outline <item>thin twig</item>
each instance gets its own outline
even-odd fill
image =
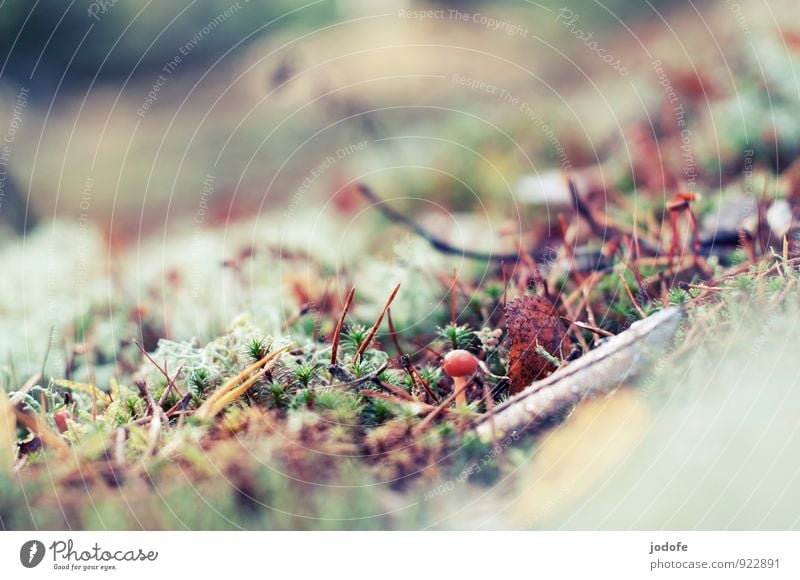
[[[405,400],[409,402],[418,402],[416,399],[404,390],[388,382],[378,379],[373,381],[373,383],[387,390],[391,393],[397,397]]]
[[[183,365],[181,365],[173,377],[172,380],[168,381],[168,388],[164,390],[158,402],[160,407],[164,404],[171,389],[174,389],[177,396],[184,396],[179,392],[175,386],[175,381],[183,370]],[[166,364],[166,360],[165,362],[164,369],[167,370]]]
[[[416,390],[419,392],[419,386],[424,391],[431,401],[437,404],[439,403],[439,399],[431,389],[428,381],[419,373],[409,357],[405,357],[401,363],[406,371],[410,376]]]
[[[354,356],[354,360],[359,360],[374,338],[386,313],[388,310],[400,289],[400,282],[395,287],[375,322],[373,326],[370,330]]]
[[[368,382],[374,382],[379,381],[379,377],[389,366],[390,362],[386,361],[376,370],[374,372],[364,376],[340,383],[336,383],[336,387],[353,387]]]
[[[609,337],[615,336],[614,334],[603,329],[583,322],[577,321],[572,320],[564,316],[559,316],[563,319],[579,328],[587,330],[593,333],[598,334],[602,336]]]
[[[566,179],[573,203],[575,209],[579,216],[585,220],[593,233],[604,241],[612,238],[621,236],[624,233],[613,225],[607,223],[603,225],[598,222],[579,194],[573,178],[567,174]],[[645,240],[639,240],[637,236],[636,243],[640,249],[644,249],[653,254],[658,254],[658,248],[654,246]]]
[[[520,259],[518,253],[496,254],[488,254],[454,246],[432,233],[415,221],[389,206],[386,201],[377,196],[369,187],[363,184],[359,184],[356,189],[366,198],[389,220],[404,226],[427,241],[433,248],[443,253],[483,261],[501,261],[516,262]]]
[[[175,392],[177,396],[181,397],[182,394],[175,384],[174,380],[168,373],[166,369],[166,360],[165,363],[165,367],[163,367],[156,362],[146,351],[142,345],[134,338],[133,341],[144,355],[159,371],[167,380],[168,387],[165,391],[165,395],[171,389]],[[175,377],[176,379],[183,367],[181,367]]]
[[[430,423],[434,419],[440,414],[446,411],[446,407],[455,400],[456,396],[460,391],[455,389],[454,389],[452,393],[447,397],[425,417],[415,429],[415,433],[420,433],[425,430]],[[474,379],[464,386],[464,387],[461,391],[465,391],[473,384]],[[463,410],[458,411],[463,413]]]
[[[168,424],[168,419],[162,408],[159,406],[150,393],[144,380],[137,380],[135,383],[141,395],[147,402],[151,410],[151,415],[160,415],[165,424]]]
[[[643,319],[647,317],[645,313],[639,305],[632,293],[621,271],[617,271],[621,280],[622,285],[626,292],[634,307],[642,318]]]

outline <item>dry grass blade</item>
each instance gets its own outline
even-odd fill
[[[11,470],[14,466],[16,455],[14,451],[16,444],[16,421],[14,409],[4,389],[0,386],[0,470]]]
[[[28,379],[24,385],[18,390],[13,395],[10,400],[12,406],[16,406],[24,400],[26,394],[35,386],[41,381],[42,377],[41,373],[36,373]]]
[[[277,361],[281,354],[289,349],[289,344],[270,353],[235,376],[227,381],[208,397],[195,414],[199,419],[208,419],[219,413],[222,409],[252,386],[262,375],[264,371],[272,367]]]
[[[218,398],[214,402],[207,410],[204,415],[200,415],[200,418],[209,418],[215,416],[220,412],[230,403],[234,401],[249,390],[255,383],[263,377],[265,372],[274,365],[276,361],[272,361],[260,369],[245,381],[222,396]]]
[[[563,417],[585,398],[611,391],[640,371],[646,363],[649,354],[664,348],[672,339],[682,318],[682,310],[673,307],[636,322],[629,329],[610,339],[606,343],[540,381],[535,382],[516,396],[496,408],[494,414],[494,424],[499,436],[516,431],[537,431],[552,424]],[[483,440],[490,440],[492,436],[492,423],[484,417],[475,427]]]
[[[455,390],[436,407],[429,406],[432,410],[419,425],[415,427],[415,433],[422,433],[427,427],[438,415],[448,412],[447,406],[451,404],[456,398],[456,392]],[[471,385],[468,385],[464,388],[468,388]]]
[[[156,448],[157,448],[161,430],[161,417],[159,413],[154,413],[150,422],[150,429],[148,435],[148,447],[145,456],[149,457],[155,454]]]
[[[400,284],[398,283],[395,287],[383,308],[381,312],[377,318],[375,323],[368,333],[355,355],[354,359],[359,360],[363,353],[368,347],[377,332],[384,317],[400,289]]]

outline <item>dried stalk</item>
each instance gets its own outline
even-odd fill
[[[370,330],[354,356],[354,360],[359,360],[372,341],[381,325],[383,318],[390,307],[400,288],[400,284],[398,283],[393,290],[382,310],[378,316],[373,326]]]
[[[281,354],[289,349],[291,345],[287,345],[269,353],[255,363],[251,365],[234,377],[230,379],[209,396],[197,411],[195,416],[201,419],[208,419],[214,417],[229,404],[245,392],[263,376],[264,372],[276,364]]]
[[[338,348],[340,340],[340,336],[343,326],[345,318],[349,310],[355,294],[355,287],[352,287],[349,292],[345,301],[341,315],[337,322],[333,335],[333,339],[331,353],[331,358],[330,365],[336,365],[337,359]]]

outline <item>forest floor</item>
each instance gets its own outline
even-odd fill
[[[196,195],[161,221],[152,206],[124,210],[124,235],[89,218],[47,220],[22,240],[9,239],[0,253],[4,362],[0,370],[0,527],[7,529],[151,529],[796,528],[797,430],[798,376],[791,346],[798,337],[800,262],[800,120],[800,92],[793,72],[800,59],[798,33],[754,19],[745,38],[736,18],[718,33],[738,39],[736,58],[707,74],[698,73],[704,54],[690,63],[653,58],[631,63],[631,76],[651,104],[587,128],[581,121],[597,115],[582,86],[559,88],[565,103],[537,113],[530,83],[507,71],[503,78],[442,62],[447,88],[433,84],[424,115],[375,111],[297,154],[288,172],[250,197],[221,172],[191,171]],[[335,114],[390,102],[394,93],[384,85],[382,93],[341,93]],[[85,181],[77,172],[70,189],[91,196],[107,177]],[[456,85],[464,102],[454,115],[438,118]],[[473,124],[468,102],[499,111]],[[615,70],[600,72],[602,87],[623,82]],[[454,370],[452,352],[463,357],[466,372]],[[484,87],[509,87],[500,101]],[[610,51],[625,55],[623,42],[609,40]],[[245,172],[243,182],[263,184],[262,176]],[[118,191],[110,207],[131,202]],[[422,59],[402,62],[419,74]],[[255,123],[248,131],[263,135],[269,130]]]

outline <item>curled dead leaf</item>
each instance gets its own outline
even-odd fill
[[[520,393],[497,407],[477,423],[476,429],[481,438],[488,441],[492,438],[517,431],[536,432],[561,422],[579,403],[588,398],[610,392],[627,382],[644,368],[670,344],[680,324],[683,314],[681,308],[671,307],[632,324],[626,331],[611,338],[601,346],[555,372],[549,376],[527,387]]]
[[[537,345],[553,356],[562,359],[566,356],[566,330],[553,304],[543,297],[534,295],[526,295],[509,302],[505,309],[508,333],[511,343],[508,374],[511,380],[511,392],[517,393],[528,387],[531,383],[544,377],[558,368],[538,351]]]

